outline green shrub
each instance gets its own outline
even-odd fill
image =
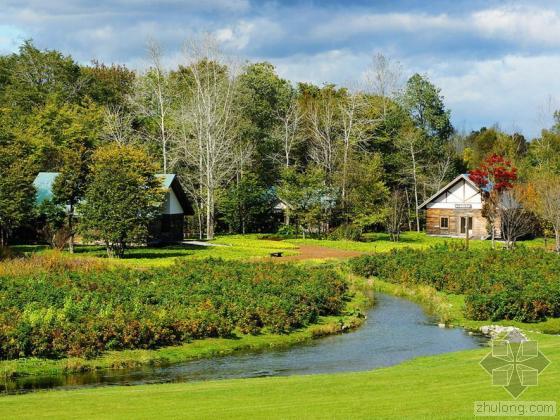
[[[257,334],[261,332],[285,333],[317,321],[319,316],[338,314],[343,307],[347,285],[343,278],[331,268],[323,267],[308,268],[287,264],[259,263],[255,264],[218,260],[183,261],[169,268],[146,271],[127,269],[74,270],[55,265],[55,270],[39,270],[32,273],[0,275],[0,358],[9,359],[29,356],[55,358],[70,356],[92,357],[106,350],[147,349],[207,337],[229,337],[237,330],[246,333]]]
[[[285,238],[286,237],[293,237],[297,236],[298,232],[296,227],[292,225],[281,225],[278,229],[276,234],[281,237]]]
[[[362,228],[356,225],[352,224],[342,224],[332,231],[329,235],[329,239],[338,240],[349,240],[358,241],[362,239]]]
[[[351,267],[355,273],[365,276],[377,276],[393,283],[405,284],[425,284],[446,292],[466,295],[465,316],[475,320],[498,320],[505,319],[529,322],[544,320],[548,317],[560,317],[560,258],[555,254],[538,249],[519,249],[514,251],[468,250],[444,245],[422,251],[409,249],[394,251],[390,253],[359,257],[351,261]]]

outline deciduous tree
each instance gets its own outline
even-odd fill
[[[560,175],[548,171],[534,174],[531,184],[535,193],[534,200],[529,200],[524,203],[542,219],[551,226],[555,237],[555,248],[556,252],[560,253]]]
[[[492,245],[494,248],[494,241],[496,233],[496,223],[500,215],[501,197],[507,191],[513,188],[514,183],[517,179],[517,168],[513,166],[512,162],[501,156],[493,154],[487,157],[479,167],[473,170],[469,171],[469,177],[481,190],[483,201],[482,215],[486,218],[490,226],[490,233],[492,240]],[[506,204],[511,205],[512,209],[515,208],[514,203],[515,196],[508,195]],[[512,211],[511,214],[518,214]]]
[[[154,41],[150,41],[148,45],[148,52],[150,63],[150,67],[147,72],[136,79],[136,85],[131,99],[134,106],[143,117],[148,120],[148,126],[146,132],[159,146],[161,155],[163,172],[167,173],[168,167],[170,135],[171,137],[170,126],[171,111],[175,93],[171,84],[169,75],[162,63],[162,51],[160,45]]]
[[[3,137],[0,131],[0,247],[6,246],[11,235],[14,230],[32,219],[35,196],[35,190],[32,184],[33,180],[33,165],[30,157],[30,145],[22,141],[15,141]]]
[[[206,220],[206,239],[213,239],[215,226],[216,195],[220,188],[233,177],[238,166],[238,137],[239,113],[235,106],[234,97],[236,90],[236,75],[231,65],[228,69],[226,58],[213,38],[208,37],[201,40],[194,40],[185,46],[185,53],[188,66],[183,70],[185,91],[181,102],[181,106],[178,117],[179,135],[174,144],[173,161],[191,195],[195,198],[200,210],[204,209]]]
[[[80,218],[80,228],[85,238],[104,242],[109,256],[122,257],[129,244],[144,244],[148,237],[148,226],[159,213],[164,197],[161,181],[154,175],[157,169],[148,153],[134,146],[110,144],[97,149],[92,158],[91,171],[84,201],[78,207]]]
[[[405,195],[402,190],[393,190],[390,194],[383,213],[384,217],[384,221],[386,229],[390,236],[391,241],[396,242],[400,241],[400,235],[407,216],[407,205]]]

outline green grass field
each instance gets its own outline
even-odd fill
[[[503,388],[491,386],[491,379],[478,364],[489,350],[483,348],[476,350],[466,351],[416,359],[396,366],[367,372],[321,375],[245,379],[129,387],[111,387],[60,392],[39,392],[34,394],[2,397],[0,401],[0,418],[7,418],[154,418],[397,418],[473,418],[474,401],[513,400]],[[528,389],[519,400],[558,401],[560,394],[560,363],[560,338],[556,336],[533,335],[539,342],[541,350],[553,363],[539,376],[539,385]]]
[[[406,232],[402,234],[400,242],[392,242],[386,233],[370,233],[365,235],[364,241],[316,239],[293,239],[279,240],[261,239],[262,235],[256,234],[219,236],[210,242],[219,246],[208,246],[182,245],[159,247],[134,247],[128,250],[123,259],[108,259],[104,247],[98,246],[76,246],[76,256],[93,257],[112,264],[143,267],[159,267],[172,265],[177,258],[186,259],[220,258],[230,260],[247,260],[269,258],[271,252],[282,251],[284,256],[298,255],[298,246],[308,245],[367,253],[383,252],[406,247],[421,249],[440,244],[449,243],[464,243],[464,240],[429,236],[424,233]],[[15,251],[27,254],[52,252],[45,246],[16,246],[12,247]],[[471,240],[469,247],[488,249],[491,245],[490,241]],[[542,239],[519,242],[521,246],[542,247],[544,243]]]
[[[127,250],[123,259],[108,258],[104,246],[76,246],[75,257],[94,257],[108,263],[127,266],[150,267],[160,267],[172,265],[177,258],[188,259],[220,258],[227,260],[244,260],[268,258],[271,252],[281,251],[287,256],[297,254],[297,246],[291,243],[268,240],[258,240],[255,234],[247,237],[235,235],[218,238],[211,242],[219,246],[178,245],[159,247],[134,247]],[[43,254],[53,252],[45,246],[13,246],[14,250],[29,255],[35,253]]]
[[[318,239],[289,239],[285,241],[297,245],[314,245],[339,249],[357,251],[366,253],[381,252],[385,252],[406,247],[416,249],[423,249],[432,246],[447,243],[460,245],[465,243],[464,239],[429,236],[422,232],[404,232],[399,242],[392,242],[387,233],[365,233],[363,241],[338,240]],[[481,240],[469,240],[469,247],[476,249],[491,249],[491,241]],[[544,247],[543,239],[528,240],[519,242],[519,246],[538,247]],[[549,241],[548,245],[550,248],[553,244]],[[497,247],[502,246],[498,242]]]

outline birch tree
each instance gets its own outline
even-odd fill
[[[187,43],[184,50],[187,67],[185,69],[185,91],[181,100],[181,110],[178,123],[180,135],[174,142],[174,163],[186,185],[205,215],[206,239],[213,239],[214,235],[216,196],[219,188],[233,176],[239,163],[237,143],[237,113],[234,104],[235,85],[236,81],[234,67],[227,62],[213,38],[207,37],[202,40]]]
[[[337,95],[334,86],[330,85],[320,90],[310,102],[307,113],[310,135],[310,146],[309,155],[312,161],[324,170],[328,184],[334,172],[339,143],[339,125]]]
[[[506,244],[507,249],[513,249],[518,238],[531,233],[535,221],[530,212],[521,204],[524,200],[525,196],[525,190],[521,187],[517,186],[503,192],[500,196],[500,202],[498,206],[498,216],[501,223],[501,228],[502,236]]]
[[[360,92],[349,92],[347,96],[340,101],[339,105],[342,128],[341,132],[342,141],[341,196],[343,212],[347,213],[347,191],[349,164],[350,156],[352,149],[358,145],[363,139],[364,129],[364,125],[359,116],[360,109],[363,105],[362,97]]]
[[[134,117],[131,113],[126,111],[122,106],[116,105],[111,105],[106,107],[105,106],[103,118],[103,131],[102,136],[106,141],[115,143],[122,146],[133,142],[137,139],[137,134],[133,128],[133,123]]]
[[[409,127],[402,131],[397,140],[397,146],[403,155],[407,157],[407,165],[403,168],[406,175],[411,178],[412,184],[415,213],[416,229],[420,233],[419,200],[419,181],[422,162],[421,158],[423,146],[422,141],[423,140],[421,131],[413,127]]]
[[[538,174],[533,182],[534,189],[536,193],[536,200],[522,203],[526,205],[545,221],[549,223],[554,232],[555,238],[555,251],[560,254],[560,175],[545,172],[544,174]]]
[[[373,56],[371,65],[367,70],[365,76],[366,85],[368,91],[382,98],[382,104],[383,118],[385,119],[387,115],[387,109],[389,100],[395,98],[401,87],[402,83],[402,66],[398,61],[394,61],[380,53]]]
[[[137,78],[135,93],[131,98],[133,103],[143,117],[148,119],[156,128],[156,134],[152,137],[160,145],[163,167],[163,172],[167,174],[170,136],[169,124],[169,120],[174,99],[174,95],[173,88],[170,83],[169,75],[163,66],[162,61],[162,51],[160,45],[151,40],[148,45],[148,53],[150,61],[150,68],[146,73]]]
[[[280,109],[277,113],[277,118],[280,124],[279,124],[282,152],[282,160],[286,168],[290,167],[292,160],[292,154],[294,150],[302,140],[300,133],[302,122],[306,115],[304,111],[294,95],[294,96],[290,98],[288,104],[284,109]]]

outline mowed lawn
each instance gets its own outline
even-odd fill
[[[152,267],[163,267],[172,265],[176,259],[191,259],[218,258],[228,260],[246,260],[270,258],[270,253],[281,251],[285,256],[297,255],[297,245],[285,242],[257,239],[256,235],[234,235],[217,238],[209,243],[217,246],[203,246],[186,244],[157,247],[132,247],[126,251],[124,259],[107,258],[106,248],[99,246],[76,246],[74,257],[95,258],[107,263],[134,267],[135,266],[147,268]],[[13,246],[14,250],[28,255],[35,254],[46,254],[54,252],[46,246]],[[70,255],[66,251],[64,254]]]
[[[367,253],[384,252],[388,252],[394,249],[406,248],[423,249],[433,246],[447,244],[451,244],[464,245],[465,239],[443,237],[429,236],[422,232],[403,232],[399,242],[395,242],[391,241],[389,235],[385,233],[366,233],[362,241],[320,239],[289,239],[285,241],[295,245],[313,245],[339,249],[357,251]],[[479,240],[471,239],[469,242],[469,247],[475,249],[491,249],[491,241],[487,240]],[[519,246],[536,247],[544,247],[543,239],[538,239],[519,241]],[[548,240],[547,247],[552,250],[553,248],[553,240]],[[495,247],[499,248],[504,246],[498,241]]]
[[[159,247],[135,247],[128,249],[123,259],[109,259],[103,246],[77,246],[75,257],[92,257],[111,264],[144,267],[159,267],[172,265],[176,259],[192,259],[219,258],[229,260],[254,260],[270,258],[271,252],[282,252],[284,256],[298,255],[298,248],[303,245],[307,245],[366,253],[385,252],[406,247],[417,249],[423,249],[432,246],[450,243],[462,244],[465,240],[429,236],[424,233],[410,232],[404,232],[399,242],[392,242],[387,234],[381,233],[374,233],[366,234],[363,241],[316,239],[298,239],[272,240],[257,234],[220,236],[208,243],[218,246],[179,245]],[[53,252],[45,246],[13,246],[14,250],[30,255],[34,253],[41,254]],[[490,241],[471,240],[469,247],[489,249],[491,245]],[[542,238],[520,242],[520,246],[539,247],[544,246]],[[552,248],[553,242],[549,241],[548,245]]]
[[[491,386],[491,379],[478,364],[489,348],[473,350],[416,359],[396,366],[372,371],[355,373],[246,379],[124,387],[111,387],[65,391],[49,391],[23,395],[0,397],[0,418],[251,418],[386,418],[390,417],[437,418],[472,418],[475,401],[513,400],[503,388]],[[539,376],[539,385],[528,389],[519,399],[531,401],[559,401],[560,391],[560,336],[535,335],[542,351],[553,363]]]

